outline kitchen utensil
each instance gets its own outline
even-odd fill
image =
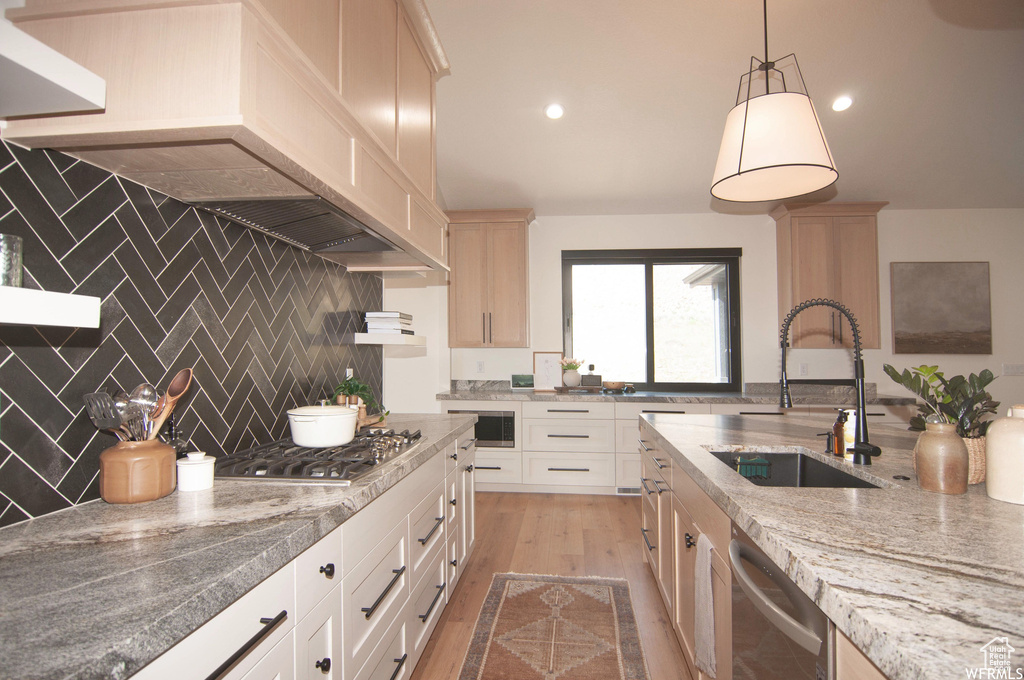
[[[358,415],[357,411],[347,406],[329,405],[324,402],[317,406],[303,406],[287,411],[293,442],[299,446],[317,448],[338,446],[350,442],[354,436]]]
[[[99,484],[101,497],[110,504],[135,503],[153,500],[166,496],[174,490],[176,482],[175,449],[161,442],[151,441],[122,441],[100,453],[100,465]]]
[[[11,234],[0,234],[0,286],[21,287],[23,276],[23,242],[22,237]]]
[[[111,396],[103,392],[84,394],[83,399],[89,416],[94,425],[100,430],[112,432],[120,440],[124,441],[127,435],[122,428],[123,420]]]
[[[144,383],[137,386],[130,395],[130,399],[141,406],[146,412],[151,412],[156,405],[159,399],[159,394],[153,385]]]
[[[160,400],[164,402],[157,412],[151,412],[152,422],[147,439],[154,439],[174,409],[178,400],[189,389],[193,376],[193,368],[186,368],[179,371],[172,379],[165,394]]]

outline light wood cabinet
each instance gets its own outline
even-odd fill
[[[877,213],[887,202],[867,203],[809,204],[785,204],[771,213],[777,224],[777,246],[780,325],[791,309],[800,303],[813,298],[833,299],[847,306],[859,322],[863,348],[878,349],[880,345],[877,225]],[[845,316],[829,307],[813,307],[802,312],[793,320],[789,337],[790,347],[809,348],[852,347],[852,334]]]
[[[106,79],[108,97],[103,112],[11,120],[3,137],[29,147],[55,148],[184,201],[324,197],[396,245],[402,252],[324,254],[329,259],[360,269],[446,268],[445,233],[447,220],[435,201],[435,80],[447,72],[447,61],[422,0],[230,0],[202,4],[189,0],[135,0],[118,4],[103,0],[81,0],[72,7],[43,0],[32,0],[6,14],[19,28]]]
[[[499,211],[452,211],[448,213],[449,264],[450,268],[449,297],[449,347],[529,347],[528,227],[534,218],[533,210],[503,210]]]
[[[833,647],[835,651],[835,680],[886,680],[886,676],[841,632],[833,627],[834,633]]]

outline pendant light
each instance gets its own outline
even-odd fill
[[[712,195],[721,200],[737,202],[773,201],[795,197],[830,186],[839,178],[818,118],[805,86],[794,53],[774,62],[768,60],[767,0],[764,0],[764,21],[765,61],[752,57],[749,71],[741,76],[736,105],[728,114],[711,188]]]

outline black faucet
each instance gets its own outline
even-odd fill
[[[857,396],[857,412],[855,436],[852,462],[856,465],[870,465],[872,457],[880,455],[881,449],[869,443],[864,382],[864,370],[860,335],[858,323],[849,309],[840,303],[833,300],[820,298],[805,301],[794,307],[784,319],[780,334],[781,356],[780,408],[789,408],[793,405],[788,383],[786,365],[786,354],[789,330],[793,319],[801,312],[811,307],[820,306],[832,307],[841,313],[850,321],[854,342],[854,379]],[[842,446],[840,441],[836,446]]]

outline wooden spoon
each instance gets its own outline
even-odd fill
[[[178,400],[188,389],[191,383],[193,375],[193,368],[186,368],[178,372],[171,381],[162,400],[162,408],[158,402],[157,407],[159,411],[153,418],[152,427],[148,439],[155,439],[163,425],[174,409]]]

